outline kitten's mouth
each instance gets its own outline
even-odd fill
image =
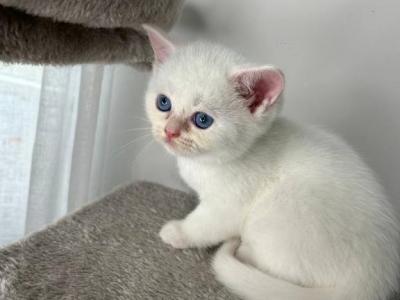
[[[190,152],[188,149],[175,139],[169,139],[165,137],[162,138],[163,142],[163,143],[166,149],[173,154],[177,155],[181,155],[185,156],[190,154]]]
[[[166,137],[162,137],[161,140],[162,140],[162,144],[169,150],[173,152],[176,152],[177,150],[177,144],[175,140],[174,139],[170,139]]]
[[[162,134],[154,134],[155,139],[159,142],[169,150],[175,150],[177,145],[174,139],[170,139],[166,136]]]
[[[173,139],[169,139],[165,137],[164,140],[163,138],[165,144],[171,147],[177,146],[176,145],[176,144],[174,140]]]
[[[166,150],[172,154],[185,156],[194,154],[193,152],[193,148],[190,141],[188,143],[187,139],[179,137],[173,138],[169,138],[162,132],[156,132],[155,131],[154,136],[157,141],[164,146]]]

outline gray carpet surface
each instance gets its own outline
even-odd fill
[[[0,61],[11,63],[66,65],[90,63],[102,63],[106,64],[125,63],[140,68],[150,68],[153,58],[153,53],[147,37],[142,28],[142,22],[155,25],[166,30],[170,29],[180,15],[184,0],[0,0]]]
[[[0,300],[55,299],[67,300],[78,299],[114,300],[131,299],[237,299],[215,280],[210,267],[213,250],[175,250],[162,243],[158,235],[159,228],[169,219],[184,217],[197,203],[193,196],[152,183],[137,183],[118,190],[99,201],[65,218],[53,225],[28,237],[24,240],[0,250]]]
[[[57,223],[18,242],[0,250],[0,300],[90,300],[165,299],[226,299],[239,300],[216,281],[211,270],[210,263],[214,250],[210,249],[175,250],[162,243],[158,235],[161,226],[169,219],[182,218],[196,206],[196,197],[152,183],[136,183],[117,190],[104,198],[64,218]],[[400,300],[400,295],[395,295],[390,300]]]

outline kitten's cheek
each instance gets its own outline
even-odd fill
[[[168,244],[175,248],[180,249],[188,248],[190,245],[189,246],[189,241],[183,232],[181,226],[182,226],[181,221],[176,220],[172,220],[163,226],[159,234],[164,243]]]

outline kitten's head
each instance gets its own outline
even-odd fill
[[[239,156],[247,150],[261,134],[267,130],[279,111],[280,101],[280,96],[284,86],[284,77],[280,70],[271,66],[251,66],[245,63],[241,57],[229,50],[213,44],[196,42],[187,46],[177,47],[167,39],[165,35],[151,27],[144,26],[148,34],[154,52],[155,60],[153,72],[146,95],[146,110],[152,125],[152,131],[156,139],[162,143],[174,155],[192,157],[198,159],[225,161]]]

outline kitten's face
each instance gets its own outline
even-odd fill
[[[283,87],[283,78],[277,70],[270,67],[260,68],[251,68],[235,70],[237,64],[243,63],[241,59],[233,53],[220,47],[206,44],[194,44],[177,50],[168,40],[153,29],[147,28],[152,45],[155,52],[156,64],[146,95],[146,111],[152,125],[152,131],[155,139],[162,143],[168,151],[178,156],[199,157],[222,161],[236,157],[248,149],[257,137],[265,131],[271,120],[275,117],[276,111],[274,104]]]
[[[212,80],[205,78],[195,78],[190,74],[184,74],[168,71],[167,81],[159,78],[167,75],[162,70],[158,70],[156,77],[151,83],[146,98],[146,110],[151,123],[154,137],[165,146],[167,150],[174,154],[183,156],[226,155],[231,152],[235,152],[245,145],[251,143],[252,133],[256,131],[256,125],[247,107],[238,99],[233,87],[231,87],[228,79],[221,74],[221,78],[212,78]]]

